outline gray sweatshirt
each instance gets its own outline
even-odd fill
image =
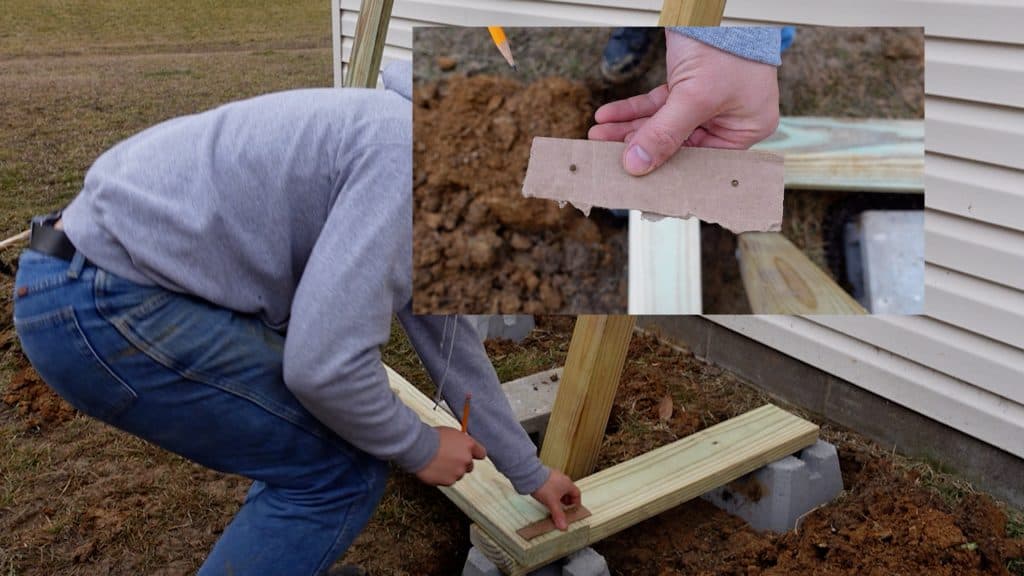
[[[446,317],[411,314],[411,68],[404,64],[391,66],[383,73],[387,91],[358,89],[307,89],[266,95],[161,123],[121,142],[98,158],[86,175],[82,191],[64,212],[63,225],[73,244],[94,264],[132,281],[198,297],[240,313],[259,315],[267,325],[286,330],[283,382],[314,415],[351,444],[379,458],[390,460],[413,472],[427,465],[439,448],[438,434],[391,393],[378,349],[389,340],[391,318],[395,313],[435,383],[442,379],[453,330],[450,324],[441,349]],[[476,333],[466,319],[459,317],[443,397],[458,415],[467,391],[473,392],[472,435],[485,446],[498,469],[524,494],[538,489],[549,476],[529,438],[517,422]]]
[[[781,29],[777,27],[672,27],[673,31],[719,49],[747,59],[775,66],[781,65]]]

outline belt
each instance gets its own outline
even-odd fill
[[[42,216],[38,216],[32,219],[30,231],[29,248],[35,251],[65,260],[70,261],[74,258],[77,250],[63,230],[55,228],[54,224],[60,219],[60,211]]]

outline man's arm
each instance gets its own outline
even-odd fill
[[[360,113],[362,121],[375,114],[381,116],[369,124],[372,130],[341,127],[337,166],[339,192],[302,273],[294,296],[284,354],[284,382],[307,409],[346,441],[380,459],[392,460],[407,471],[418,472],[434,458],[439,446],[438,431],[422,423],[414,412],[399,401],[390,389],[378,349],[388,341],[394,302],[405,299],[401,278],[408,278],[411,261],[411,160],[410,107],[396,95],[383,92]]]
[[[409,304],[398,313],[398,318],[435,384],[440,385],[444,381],[443,397],[456,415],[461,415],[466,392],[472,392],[471,413],[468,431],[471,436],[483,444],[496,467],[509,479],[520,494],[530,494],[543,486],[551,471],[543,466],[537,456],[535,447],[515,416],[475,330],[464,316],[452,316],[414,315]]]

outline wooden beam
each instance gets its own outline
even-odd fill
[[[354,43],[351,54],[345,85],[349,87],[376,88],[381,61],[394,0],[362,0],[354,36]]]
[[[548,466],[562,471],[575,480],[590,473],[595,465],[628,349],[635,321],[632,316],[578,316],[575,326],[558,392],[553,406],[540,456],[542,461]]]
[[[662,11],[658,22],[659,26],[719,26],[724,13],[726,0],[664,0]]]
[[[628,238],[629,253],[628,282],[628,313],[632,315],[655,314],[675,315],[688,314],[700,314],[702,310],[701,256],[700,249],[700,221],[695,218],[684,220],[666,218],[657,222],[644,221],[640,212],[632,210],[629,215]]]
[[[605,208],[638,210],[656,215],[683,218],[695,216],[705,221],[719,224],[736,233],[751,231],[777,231],[781,229],[783,210],[783,165],[781,156],[759,151],[700,148],[682,148],[657,170],[643,177],[634,177],[620,167],[625,143],[575,139],[536,137],[532,143],[530,157],[522,191],[524,196],[569,202],[586,213],[594,206]]]
[[[789,240],[779,233],[746,233],[738,237],[741,276],[753,314],[866,314],[865,309],[840,287]]]
[[[785,157],[785,188],[790,189],[841,190],[923,193],[924,189],[924,124],[923,120],[846,119],[813,117],[783,117],[773,137],[756,145],[751,149],[779,153]]]
[[[17,244],[21,242],[29,239],[30,234],[30,230],[25,230],[6,239],[0,242],[0,250]]]
[[[546,510],[531,498],[517,494],[507,479],[498,472],[489,460],[478,461],[473,471],[451,487],[441,488],[442,492],[477,523],[486,540],[480,549],[507,574],[520,574],[564,556],[812,444],[817,438],[818,426],[771,405],[765,406],[579,480],[584,504],[592,515],[571,524],[568,532],[553,531],[529,540],[523,539],[516,531],[547,516]],[[441,410],[434,410],[432,401],[392,370],[387,369],[391,385],[396,394],[428,424],[456,426],[456,421]],[[483,541],[477,533],[473,544]]]

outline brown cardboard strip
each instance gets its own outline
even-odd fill
[[[623,143],[538,137],[533,141],[522,195],[571,203],[587,214],[592,206],[615,209],[633,209],[656,215],[683,218],[695,216],[704,221],[719,224],[736,233],[751,231],[780,231],[783,212],[784,165],[782,156],[762,151],[683,148],[661,167],[646,176],[634,177],[622,168]]]
[[[550,516],[532,523],[518,530],[517,534],[527,541],[547,533],[557,529],[556,528]],[[581,505],[566,509],[567,521],[571,524],[577,521],[591,516],[591,512],[585,507]]]

